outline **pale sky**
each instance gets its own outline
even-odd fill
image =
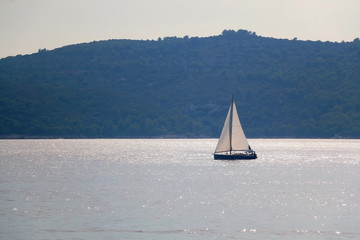
[[[44,48],[49,50],[67,45],[97,40],[120,39],[156,39],[160,37],[174,36],[183,37],[187,35],[200,37],[218,35],[225,29],[237,30],[242,29],[254,32],[261,36],[292,39],[296,37],[300,40],[343,41],[352,41],[356,38],[360,38],[360,0],[0,0],[0,58],[22,54],[30,54]]]

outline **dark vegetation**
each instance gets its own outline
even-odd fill
[[[156,41],[112,40],[72,45],[49,51],[42,49],[31,55],[8,57],[0,60],[0,137],[148,137],[169,136],[192,137],[218,137],[231,99],[231,94],[235,94],[241,122],[248,137],[303,137],[326,138],[338,136],[360,138],[360,41],[336,43],[277,39],[260,37],[254,33],[243,30],[236,31],[226,30],[220,35],[206,38],[188,37],[181,38],[171,37]]]

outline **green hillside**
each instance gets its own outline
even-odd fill
[[[360,41],[336,43],[277,39],[260,37],[254,33],[243,30],[236,31],[228,30],[217,36],[203,38],[193,37],[176,38],[172,37],[151,41],[123,40],[112,40],[72,45],[49,51],[44,49],[34,54],[0,59],[0,137],[146,137],[169,136],[196,137],[218,137],[233,93],[236,98],[240,120],[248,137],[306,137],[325,138],[338,136],[360,138]]]

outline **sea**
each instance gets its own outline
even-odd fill
[[[218,139],[44,139],[40,140],[0,140],[0,240],[41,240],[56,239],[67,240],[170,239],[252,239],[256,240],[287,239],[360,239],[360,140],[336,139],[249,139],[250,146],[258,153],[258,159],[233,161],[214,160],[212,155]]]

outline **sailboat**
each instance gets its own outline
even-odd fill
[[[251,148],[247,140],[241,125],[236,108],[234,96],[232,98],[232,102],[228,111],[227,115],[220,137],[214,153],[214,159],[225,160],[245,160],[256,159],[257,157],[256,153]]]

